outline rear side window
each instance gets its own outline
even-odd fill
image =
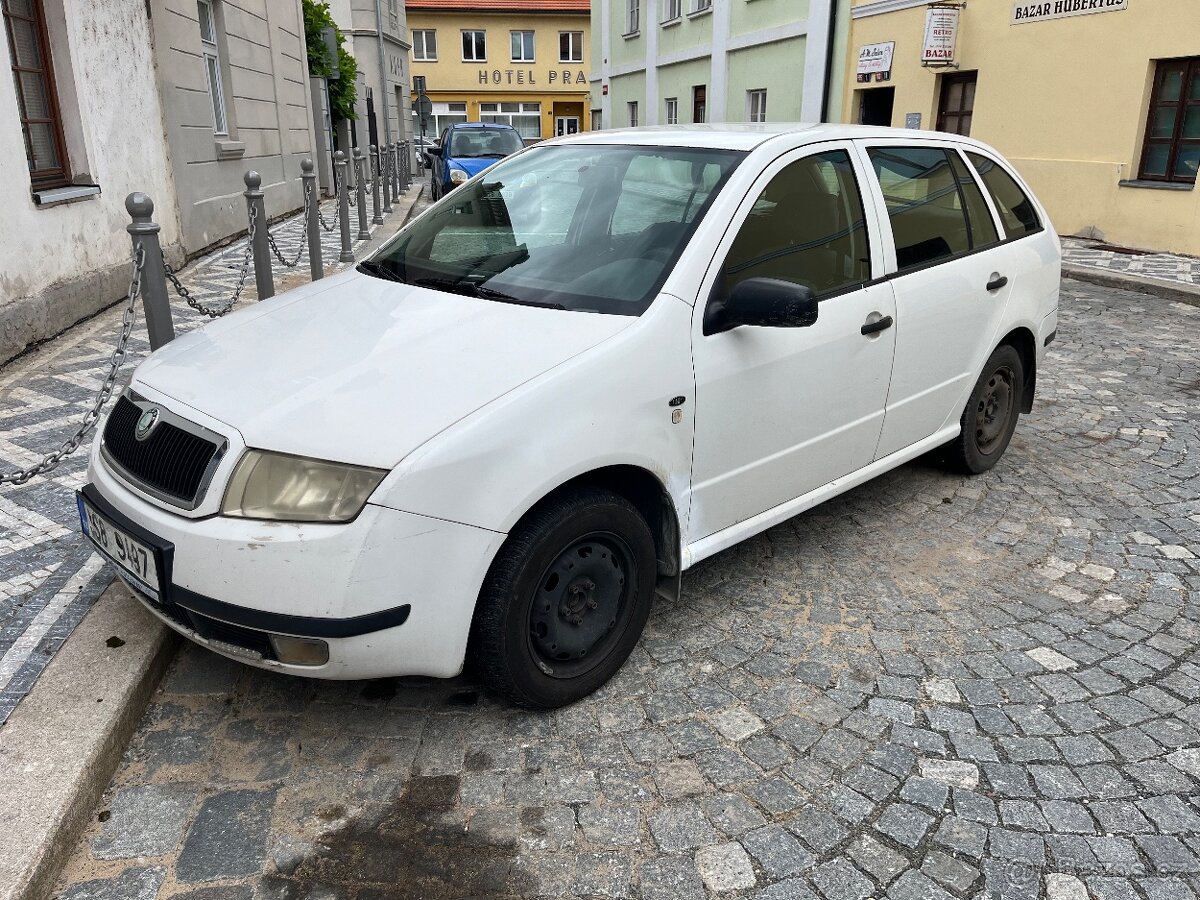
[[[869,149],[868,153],[881,186],[895,239],[898,267],[901,272],[918,268],[968,252],[972,247],[971,233],[958,182],[955,178],[947,152],[941,147],[881,147]]]
[[[999,238],[995,223],[985,201],[983,194],[971,173],[957,152],[949,151],[952,167],[960,188],[968,215],[973,249],[979,249],[998,242]]]
[[[1017,238],[1040,231],[1042,227],[1031,201],[1014,179],[1000,166],[990,159],[981,155],[967,152],[968,157],[980,175],[999,212],[1009,238]]]

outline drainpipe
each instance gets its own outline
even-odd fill
[[[831,96],[831,86],[834,73],[834,53],[837,25],[837,17],[840,0],[833,0],[830,7],[823,93],[821,121],[827,123],[831,121],[829,108]]]
[[[382,98],[382,113],[385,136],[385,143],[389,145],[392,143],[391,138],[388,101],[388,85],[386,76],[385,55],[385,46],[383,32],[383,25],[381,5],[381,0],[375,0],[379,62],[380,86],[380,94]]]

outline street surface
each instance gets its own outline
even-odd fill
[[[550,715],[499,706],[469,679],[325,683],[265,674],[186,645],[154,698],[59,887],[68,900],[265,900],[277,898],[628,897],[669,900],[717,895],[782,900],[1004,898],[1185,900],[1200,889],[1200,308],[1069,281],[1033,415],[1023,418],[1005,460],[986,476],[966,480],[921,459],[701,564],[685,575],[681,602],[658,605],[644,639],[617,678],[596,696]]]

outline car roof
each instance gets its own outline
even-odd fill
[[[906,137],[983,147],[979,142],[950,133],[871,126],[819,123],[721,123],[653,126],[585,132],[570,136],[543,141],[541,145],[572,144],[611,144],[686,147],[748,151],[775,140],[800,137],[800,145],[826,141],[854,139],[861,140]]]

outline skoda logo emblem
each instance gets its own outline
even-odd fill
[[[137,421],[135,431],[135,438],[140,441],[146,439],[149,435],[158,421],[159,415],[159,407],[151,407],[143,412]]]

